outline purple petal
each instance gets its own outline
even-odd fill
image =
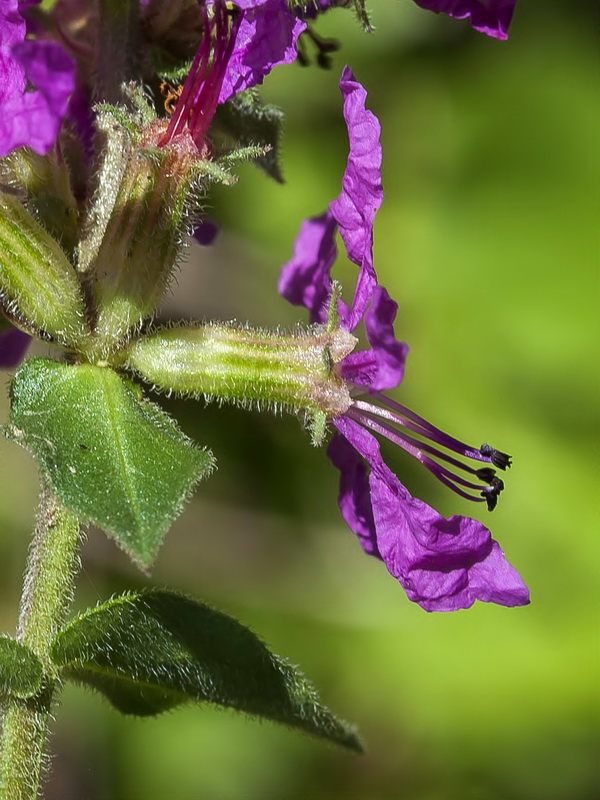
[[[88,160],[91,161],[93,156],[93,141],[95,129],[95,118],[92,108],[92,103],[89,91],[82,86],[74,89],[69,101],[68,112],[69,119],[73,124],[77,133],[77,137],[81,143],[85,154]]]
[[[340,488],[338,502],[343,517],[350,528],[358,537],[363,550],[368,554],[381,558],[377,544],[370,494],[370,490],[365,463],[352,446],[343,435],[334,435],[328,446],[327,455],[340,472]]]
[[[220,93],[219,102],[223,103],[235,94],[253,86],[261,84],[265,76],[278,64],[291,63],[297,58],[296,41],[307,25],[292,14],[284,0],[236,0],[236,4],[245,12],[237,36],[236,43]]]
[[[391,298],[384,288],[377,286],[374,292],[372,301],[365,315],[365,325],[367,336],[377,363],[377,372],[370,384],[371,389],[380,390],[395,388],[402,381],[408,347],[405,343],[398,341],[395,336],[393,324],[397,313],[398,305]]]
[[[344,459],[338,443],[334,448],[335,465],[341,470],[343,491],[339,497],[345,519],[359,537],[364,549],[369,552],[363,543],[375,540],[380,556],[393,576],[401,583],[409,598],[428,611],[447,611],[470,607],[477,600],[508,606],[523,605],[529,603],[529,593],[518,574],[508,562],[487,528],[477,520],[456,516],[446,519],[422,501],[412,497],[383,461],[377,440],[356,422],[343,416],[334,419],[334,425],[370,467],[368,501],[364,473],[357,469],[355,457]]]
[[[328,210],[323,215],[305,220],[296,239],[292,259],[283,266],[278,285],[278,290],[281,295],[294,305],[301,305],[307,308],[310,312],[312,322],[324,322],[326,318],[326,308],[331,290],[330,271],[337,254],[335,241],[336,221]]]
[[[21,361],[28,347],[31,340],[27,334],[15,328],[0,332],[0,368],[10,368],[18,365]]]
[[[362,351],[356,351],[351,353],[343,359],[338,368],[340,376],[346,381],[352,384],[369,387],[376,381],[378,372],[378,363],[376,354],[373,349]]]
[[[18,10],[19,6],[18,0],[0,0],[0,72],[2,79],[0,86],[0,107],[15,94],[22,93],[26,84],[26,80],[23,68],[15,60],[12,55],[12,47],[24,40],[26,31],[26,24]]]
[[[197,243],[203,246],[209,246],[213,244],[219,232],[219,227],[216,222],[206,217],[198,222],[193,231],[193,236]]]
[[[351,70],[345,66],[340,83],[340,87],[344,101],[344,115],[348,129],[350,151],[342,183],[342,191],[337,199],[330,204],[330,209],[336,219],[350,259],[360,268],[354,299],[347,324],[350,330],[354,329],[362,317],[371,298],[377,282],[372,256],[374,218],[383,200],[383,188],[381,182],[381,166],[382,154],[380,140],[380,126],[376,117],[365,108],[366,91],[355,79]]]
[[[445,13],[454,18],[461,19],[469,19],[472,27],[476,30],[498,39],[506,39],[513,14],[516,0],[413,0],[422,8],[439,13]]]
[[[27,92],[13,92],[11,96],[6,98],[0,109],[0,157],[20,146],[28,146],[40,154],[46,153],[54,144],[68,105],[69,97],[74,88],[75,72],[75,63],[59,45],[45,41],[27,40],[15,45],[12,50],[15,61],[21,66],[37,91]]]
[[[398,307],[383,287],[376,287],[372,302],[365,315],[365,326],[368,340],[372,346],[370,350],[351,353],[343,361],[340,366],[340,374],[346,380],[356,385],[362,385],[378,391],[393,388],[399,385],[403,377],[408,346],[396,339],[393,326]]]

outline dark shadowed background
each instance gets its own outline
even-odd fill
[[[188,433],[215,452],[220,470],[198,493],[165,541],[151,583],[184,591],[240,619],[307,673],[333,711],[357,724],[369,748],[365,757],[353,756],[281,728],[208,708],[188,707],[147,722],[121,717],[99,697],[69,686],[58,709],[49,800],[264,800],[346,799],[351,800],[582,800],[596,796],[598,747],[597,576],[598,539],[596,477],[592,459],[597,441],[597,241],[592,222],[598,214],[598,68],[594,32],[599,18],[591,3],[519,1],[509,43],[494,42],[453,21],[420,10],[408,2],[373,1],[374,36],[363,36],[348,12],[331,13],[316,28],[344,41],[330,73],[291,65],[267,78],[264,96],[288,115],[281,163],[288,184],[277,186],[250,165],[241,168],[239,185],[214,193],[211,212],[224,228],[213,249],[193,249],[163,316],[249,320],[253,324],[290,326],[306,316],[276,296],[276,279],[303,218],[320,213],[338,193],[348,148],[337,80],[346,62],[369,90],[368,104],[382,122],[385,200],[375,226],[375,262],[382,282],[400,304],[396,332],[410,344],[408,369],[397,398],[448,431],[476,444],[487,440],[515,456],[506,491],[493,515],[454,496],[403,454],[387,447],[386,458],[410,489],[445,513],[474,514],[485,521],[531,588],[532,605],[513,610],[481,604],[453,615],[430,615],[410,603],[379,561],[365,557],[336,510],[337,474],[295,420],[188,402],[167,402]],[[22,572],[36,503],[37,479],[29,456],[13,444],[2,442],[0,496],[2,584],[1,630],[14,630]],[[76,608],[149,583],[101,533],[92,530],[85,548]],[[341,263],[337,274],[351,290],[353,273]]]

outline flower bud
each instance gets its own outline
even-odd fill
[[[323,415],[330,417],[344,413],[352,404],[347,385],[334,371],[334,365],[354,348],[357,340],[345,330],[326,331],[321,325],[287,334],[265,330],[237,327],[232,324],[209,323],[193,327],[181,326],[158,330],[133,342],[129,347],[126,366],[158,388],[181,395],[202,396],[206,398],[232,402],[244,407],[254,406],[305,413],[312,422]]]
[[[105,158],[99,174],[96,195],[90,209],[79,246],[79,270],[84,273],[95,315],[93,322],[95,337],[92,346],[97,357],[106,357],[147,317],[153,313],[163,296],[184,242],[187,218],[198,205],[198,165],[192,158],[181,158],[170,149],[160,148],[153,142],[142,139],[142,131],[152,129],[152,123],[127,118],[116,109],[102,109],[98,115],[98,126],[105,139]]]
[[[47,338],[67,347],[77,348],[86,335],[86,320],[80,284],[75,270],[58,244],[14,196],[0,192],[0,303],[5,314],[20,327],[27,331]]]
[[[73,137],[63,132],[61,144],[45,155],[41,155],[30,148],[17,148],[0,163],[0,178],[10,192],[18,196],[25,206],[59,243],[69,258],[74,254],[78,235],[78,209],[71,184],[70,166],[67,162],[70,155],[78,156],[78,144]],[[67,150],[67,160],[62,154]]]

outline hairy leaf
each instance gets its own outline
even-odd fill
[[[27,698],[36,694],[41,688],[43,672],[42,664],[34,652],[21,643],[11,638],[1,635],[0,640],[0,694],[10,694],[22,698]]]
[[[356,15],[359,22],[365,32],[371,33],[375,30],[370,20],[370,16],[368,11],[366,8],[365,0],[354,0],[354,6]]]
[[[159,590],[116,598],[80,615],[58,635],[52,648],[52,657],[67,677],[101,691],[123,714],[153,715],[188,701],[206,701],[292,726],[355,750],[361,751],[360,741],[352,728],[338,719],[320,702],[316,692],[296,668],[272,653],[255,634],[232,618],[183,596]]]
[[[276,181],[282,183],[283,179],[279,164],[279,150],[284,118],[283,112],[275,105],[263,105],[257,91],[251,89],[237,94],[226,103],[218,108],[214,123],[219,130],[238,147],[253,145],[264,149],[256,158],[257,165]]]
[[[91,365],[72,366],[41,358],[27,361],[17,373],[11,387],[11,417],[6,432],[9,437],[30,450],[39,462],[60,500],[75,513],[104,529],[143,568],[152,564],[168,527],[181,510],[194,484],[213,469],[213,459],[210,453],[196,447],[180,430],[172,419],[156,405],[141,398],[137,387],[108,368]]]

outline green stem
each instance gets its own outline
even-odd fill
[[[54,638],[63,625],[73,596],[75,573],[79,565],[78,550],[80,539],[80,522],[61,505],[47,486],[42,486],[38,515],[25,576],[17,634],[17,639],[32,650],[43,663],[45,674],[42,690],[35,696],[25,700],[12,697],[5,702],[0,743],[0,800],[33,800],[37,797],[44,766],[44,751],[47,738],[48,720],[57,683],[57,673],[50,657],[50,648]]]
[[[117,104],[123,101],[122,84],[135,76],[134,64],[138,49],[137,42],[139,22],[139,0],[99,0],[97,4],[99,15],[97,31],[97,58],[95,66],[95,78],[94,97],[97,101]]]

